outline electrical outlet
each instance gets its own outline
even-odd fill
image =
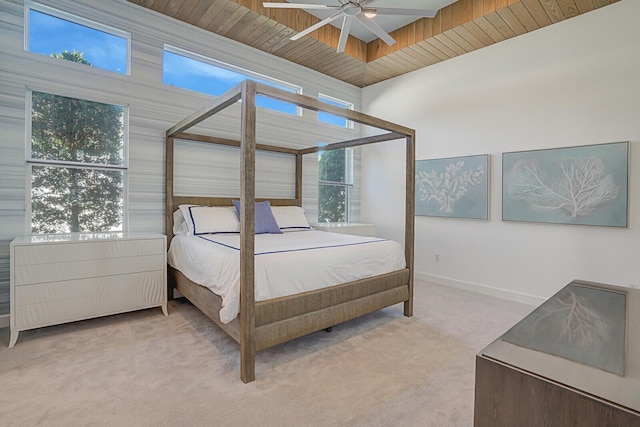
[[[435,254],[435,261],[438,262],[440,261],[440,254]]]

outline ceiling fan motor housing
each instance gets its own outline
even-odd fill
[[[362,8],[358,3],[354,2],[349,2],[344,4],[341,8],[341,12],[346,16],[355,16],[359,15],[362,11]]]

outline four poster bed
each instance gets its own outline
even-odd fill
[[[306,96],[291,93],[252,81],[245,81],[213,102],[166,131],[166,232],[168,241],[177,240],[171,245],[169,259],[179,259],[171,251],[188,237],[174,236],[174,213],[185,212],[186,206],[209,207],[232,207],[232,198],[174,196],[174,139],[187,140],[240,147],[240,191],[238,207],[239,225],[235,236],[203,235],[189,237],[199,239],[197,244],[213,244],[220,250],[235,250],[236,266],[239,270],[239,308],[230,321],[228,316],[221,316],[225,303],[221,297],[206,287],[186,277],[196,277],[174,264],[168,267],[169,298],[173,296],[174,287],[178,291],[240,344],[241,378],[244,383],[255,380],[255,352],[318,331],[398,303],[404,302],[404,316],[412,316],[413,306],[414,186],[414,130],[360,113],[336,107]],[[302,155],[319,152],[319,148],[292,149],[256,143],[256,110],[255,99],[257,94],[292,103],[303,108],[330,113],[358,123],[375,127],[387,133],[326,145],[321,150],[328,150],[394,140],[404,140],[406,155],[406,183],[405,240],[404,247],[399,245],[402,260],[373,275],[296,293],[263,300],[256,299],[258,277],[264,275],[262,262],[265,254],[273,254],[264,239],[271,241],[284,237],[300,239],[301,233],[287,233],[265,237],[256,233],[256,210],[266,199],[255,199],[255,150],[263,150],[296,156],[295,198],[289,199],[268,199],[274,211],[279,207],[300,207],[302,203]],[[235,104],[241,99],[241,139],[237,141],[185,132],[190,128],[227,107]],[[364,245],[380,247],[385,239],[347,240],[354,236],[348,236],[340,243],[327,243],[330,252],[339,253],[343,246],[355,246],[355,252],[367,253]],[[376,258],[368,258],[370,271],[377,271],[374,267],[384,263]],[[334,234],[310,230],[305,233]],[[286,258],[293,258],[292,252]]]

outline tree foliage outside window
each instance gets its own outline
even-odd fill
[[[318,222],[347,222],[349,219],[348,215],[349,203],[349,194],[352,184],[347,172],[348,158],[350,152],[346,149],[339,149],[322,152],[320,153],[319,166],[319,185]]]
[[[36,233],[77,232],[93,232],[121,230],[123,222],[124,178],[126,169],[124,155],[124,134],[125,110],[123,106],[113,105],[39,92],[31,92],[31,142],[29,163],[31,167],[31,232]],[[66,51],[53,56],[90,65],[80,53]]]

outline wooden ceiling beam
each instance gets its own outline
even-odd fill
[[[133,3],[222,35],[360,87],[372,84],[512,38],[619,1],[615,0],[459,0],[441,9],[434,18],[421,18],[389,34],[397,41],[390,47],[379,39],[366,43],[350,35],[344,53],[335,52],[341,31],[331,25],[326,25],[297,41],[292,41],[288,38],[321,20],[301,9],[264,8],[261,0],[127,0]]]

